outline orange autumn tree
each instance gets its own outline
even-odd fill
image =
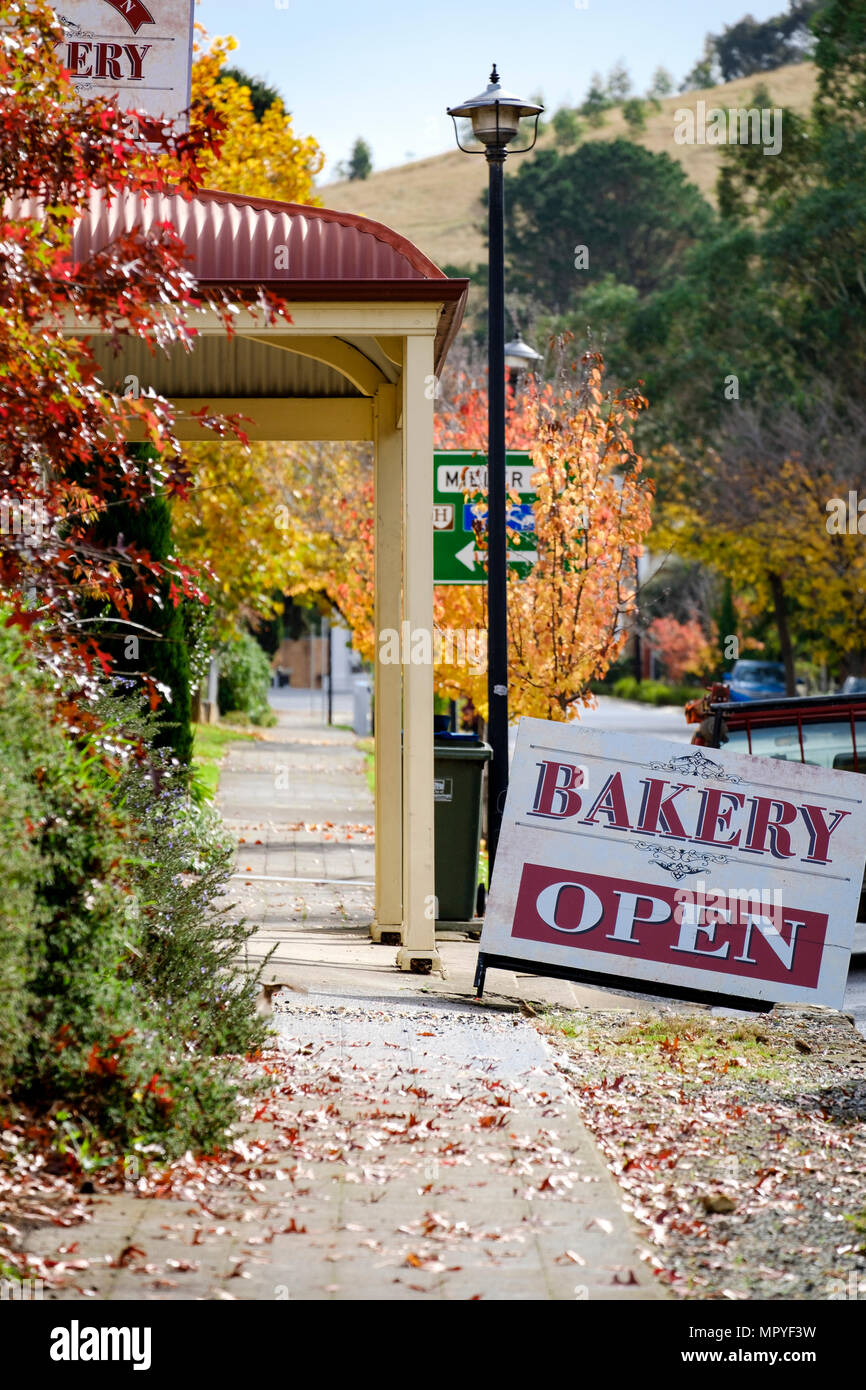
[[[625,643],[624,619],[634,608],[636,562],[649,528],[652,488],[632,441],[633,423],[647,402],[636,392],[604,393],[602,357],[587,353],[556,389],[550,385],[509,394],[507,445],[532,454],[537,561],[527,577],[509,573],[509,626],[512,717],[527,715],[566,720],[579,703],[588,703],[589,682],[602,677]],[[374,622],[374,501],[371,451],[365,446],[310,444],[253,446],[253,471],[268,490],[273,509],[270,523],[279,535],[286,593],[310,599],[326,599],[345,619],[353,633],[353,643],[367,660],[375,659],[377,643]],[[481,452],[486,442],[486,391],[459,379],[453,394],[442,401],[436,422],[436,447]],[[433,622],[441,634],[464,634],[463,652],[471,651],[467,633],[486,630],[486,586],[436,586]],[[483,717],[487,707],[487,678],[481,662],[457,661],[461,644],[455,641],[435,670],[436,689],[450,697],[470,696]]]
[[[372,455],[368,445],[312,444],[277,449],[285,472],[286,546],[295,575],[285,591],[295,597],[312,598],[323,594],[351,628],[354,646],[366,660],[374,661],[377,649],[374,610],[374,493]],[[473,386],[462,374],[453,378],[453,395],[442,397],[435,421],[435,448],[475,450],[485,447],[487,393]],[[436,589],[436,625],[439,630],[481,628],[487,623],[481,598],[484,586],[442,587]],[[508,447],[527,448],[534,434],[537,404],[535,398],[508,391]],[[449,667],[441,662],[436,669],[437,687],[450,694]],[[545,388],[541,399],[552,400],[551,388]]]
[[[510,715],[566,720],[577,705],[589,703],[589,682],[602,678],[626,641],[624,618],[634,609],[637,559],[650,526],[651,485],[633,445],[632,428],[646,401],[636,390],[604,394],[602,355],[587,352],[555,389],[550,385],[509,396],[508,447],[529,449],[534,466],[536,563],[525,579],[511,569],[508,580]],[[486,394],[458,389],[437,432],[438,447],[482,449],[486,439]],[[439,629],[486,628],[486,586],[437,587],[434,618]],[[487,675],[453,663],[437,667],[437,689],[454,697],[469,695],[484,718],[487,711]]]
[[[294,597],[312,599],[323,595],[345,620],[353,635],[353,645],[367,661],[374,661],[377,649],[374,604],[374,490],[372,453],[369,446],[340,444],[265,446],[266,455],[279,458],[284,472],[284,540],[293,573],[285,591]],[[453,395],[443,399],[436,416],[435,448],[447,449],[483,449],[486,435],[486,394],[458,375],[452,382]],[[483,626],[481,610],[476,611],[480,587],[461,586],[459,590],[436,589],[438,628]],[[534,429],[535,405],[528,397],[508,393],[508,447],[527,448]],[[437,683],[446,676],[446,666],[437,666]],[[471,622],[464,622],[466,604],[472,605]]]
[[[695,616],[682,623],[670,615],[655,619],[649,626],[647,634],[651,646],[661,660],[666,675],[672,682],[680,682],[689,676],[701,680],[709,677],[718,659],[717,651],[718,637],[715,622],[711,628],[710,639]]]

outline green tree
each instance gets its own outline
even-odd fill
[[[634,134],[644,131],[646,127],[646,103],[640,97],[632,97],[625,101],[622,108],[624,118],[630,130]]]
[[[372,152],[370,147],[364,139],[359,137],[354,144],[348,161],[338,166],[341,176],[351,181],[367,179],[373,168]]]
[[[719,205],[726,219],[755,228],[763,279],[774,286],[777,301],[776,316],[795,348],[804,392],[814,374],[835,379],[840,394],[859,395],[866,358],[866,165],[866,0],[835,0],[816,19],[818,88],[810,117],[804,119],[789,111],[783,112],[783,146],[779,155],[766,159],[758,146],[738,145],[725,148],[719,184]]]
[[[708,34],[705,39],[702,56],[687,74],[680,85],[680,92],[710,88],[717,84],[717,62],[713,38]]]
[[[183,596],[170,578],[161,579],[156,596],[151,598],[133,578],[127,587],[131,599],[127,613],[107,610],[104,605],[95,611],[101,622],[100,644],[113,657],[116,673],[122,677],[150,677],[162,694],[157,712],[154,746],[169,748],[182,764],[189,763],[193,739],[190,718],[190,673]],[[104,541],[127,553],[146,552],[154,562],[171,561],[174,552],[170,502],[162,492],[157,491],[136,507],[120,501],[109,505],[98,523]],[[144,467],[157,456],[148,445],[131,445],[128,452]]]
[[[707,234],[713,224],[713,213],[697,188],[689,182],[680,164],[666,154],[654,154],[627,140],[585,142],[568,155],[545,148],[532,161],[525,161],[511,180],[507,204],[506,245],[510,282],[516,290],[530,293],[548,310],[558,314],[567,310],[595,276],[611,275],[645,294],[671,281],[687,248]],[[575,245],[589,248],[589,269],[575,270]]]
[[[651,98],[660,99],[672,94],[674,90],[674,81],[668,70],[660,65],[654,70],[648,94]]]
[[[845,658],[852,670],[866,664],[862,634],[862,550],[846,535],[828,535],[826,503],[862,483],[862,385],[866,361],[866,112],[861,96],[866,0],[833,0],[816,20],[819,91],[808,119],[785,112],[783,150],[771,159],[750,145],[727,147],[719,187],[723,221],[713,239],[686,254],[678,280],[636,307],[628,328],[630,350],[645,354],[647,386],[659,431],[681,448],[656,454],[660,529],[683,554],[693,554],[728,575],[739,594],[747,583],[776,627],[778,648],[792,682],[795,651],[809,650],[833,667]],[[722,390],[725,381],[736,383],[736,395]]]
[[[846,112],[862,121],[866,112],[866,3],[862,0],[832,0],[814,17],[813,28],[817,41],[814,57],[819,70],[818,87],[815,115],[819,121],[827,121],[840,112]]]
[[[726,26],[721,34],[711,39],[723,81],[730,82],[737,78],[775,69],[783,65],[800,61],[809,56],[814,41],[809,22],[820,8],[820,0],[792,0],[789,11],[761,22],[748,15],[734,25]]]
[[[599,73],[594,73],[588,91],[579,111],[593,128],[599,128],[605,123],[606,113],[611,104],[605,88],[604,80]]]
[[[608,75],[606,85],[606,92],[612,103],[619,103],[625,101],[631,92],[632,88],[632,83],[630,75],[624,63],[620,61],[613,66]]]
[[[580,137],[582,129],[580,120],[575,110],[563,106],[554,113],[551,123],[557,146],[564,148],[576,145]]]
[[[217,80],[222,81],[229,79],[248,89],[256,121],[261,122],[267,111],[276,103],[282,103],[283,99],[279,90],[259,77],[250,76],[237,66],[230,66],[220,69]]]
[[[750,226],[724,226],[685,252],[678,275],[668,284],[636,305],[626,328],[627,340],[622,371],[640,362],[647,393],[653,405],[646,427],[660,441],[675,441],[687,452],[697,438],[707,438],[737,402],[753,404],[797,392],[797,344],[793,342],[777,285],[762,260],[760,234]]]

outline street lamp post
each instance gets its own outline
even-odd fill
[[[488,464],[488,726],[492,755],[488,786],[488,850],[490,871],[494,863],[508,782],[508,666],[505,432],[505,277],[504,254],[504,165],[510,143],[516,138],[522,117],[535,117],[532,144],[510,153],[524,153],[536,143],[538,118],[544,107],[523,100],[502,89],[495,64],[485,92],[447,111],[453,118],[458,147],[466,153],[482,153],[487,157],[489,178]],[[457,117],[471,119],[473,132],[484,148],[480,151],[469,150],[462,144],[457,126]]]
[[[542,356],[523,340],[519,332],[517,338],[505,344],[504,352],[505,364],[512,389],[516,389],[519,380],[523,373],[534,368],[535,364],[542,361]]]

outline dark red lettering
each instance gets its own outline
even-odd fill
[[[137,45],[133,43],[124,44],[124,50],[129,58],[131,67],[130,80],[141,80],[143,75],[142,68],[144,59],[152,44]]]
[[[618,771],[609,777],[582,823],[587,824],[594,824],[598,815],[606,815],[609,823],[606,828],[631,829],[621,775]]]
[[[726,791],[715,788],[706,788],[701,792],[702,802],[694,840],[709,844],[738,845],[741,833],[740,829],[726,839],[716,839],[716,831],[723,828],[730,829],[730,821],[735,807],[744,805],[745,797],[743,793]],[[731,803],[725,810],[721,809],[721,798],[727,798]]]
[[[559,818],[571,817],[581,809],[581,798],[573,788],[582,784],[583,769],[579,766],[552,761],[543,761],[537,764],[540,770],[533,807],[529,814]],[[556,802],[557,809],[553,809]]]
[[[81,59],[86,57],[93,46],[90,42],[82,41],[70,41],[67,45],[67,61],[66,65],[69,69],[72,76],[92,76],[90,68],[80,68]]]
[[[671,785],[663,779],[648,778],[641,780],[645,790],[641,807],[637,831],[648,834],[666,834],[674,838],[688,839],[689,837],[672,803],[683,791],[692,790],[690,784],[677,784],[672,791],[665,795],[665,788]]]
[[[778,799],[757,796],[751,799],[753,804],[744,850],[760,853],[770,852],[774,857],[781,858],[795,857],[795,853],[791,848],[791,833],[782,827],[792,824],[797,818],[797,808],[794,804]],[[771,813],[775,808],[779,813],[771,819]]]
[[[809,852],[804,858],[804,862],[825,864],[830,862],[828,851],[830,837],[845,816],[850,816],[850,812],[837,810],[830,813],[834,818],[832,823],[828,827],[824,813],[829,809],[817,805],[805,804],[800,807],[800,812],[806,824],[810,838]]]
[[[94,78],[108,78],[114,81],[122,80],[123,76],[120,60],[123,53],[123,46],[115,43],[101,42],[96,45],[96,57],[94,71]]]

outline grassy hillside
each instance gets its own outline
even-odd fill
[[[485,259],[481,194],[486,184],[486,164],[483,158],[466,156],[455,148],[441,155],[374,173],[365,181],[329,183],[318,190],[326,207],[367,215],[402,232],[437,263],[471,268]],[[646,130],[636,140],[652,152],[665,152],[680,160],[690,178],[711,201],[720,160],[719,147],[705,145],[679,145],[674,142],[674,111],[695,106],[702,99],[709,107],[751,106],[751,96],[762,79],[776,105],[805,112],[811,104],[816,82],[814,65],[807,63],[782,67],[768,74],[746,78],[700,92],[676,95],[662,101],[659,112],[648,108]],[[583,139],[611,139],[630,135],[619,108],[608,112],[605,125],[595,132],[587,129]],[[539,139],[539,149],[554,143],[552,131],[546,130]]]

